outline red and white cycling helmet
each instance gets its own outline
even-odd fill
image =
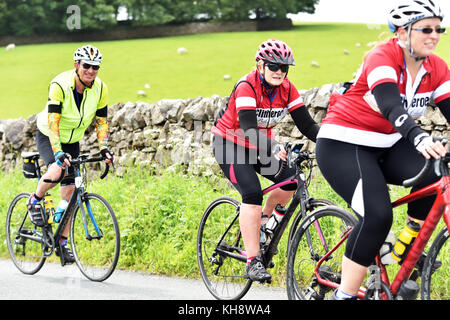
[[[441,19],[442,22],[444,15],[441,9],[436,0],[400,0],[395,2],[395,6],[389,13],[388,20],[389,28],[391,32],[396,32],[397,28],[402,27],[404,28],[420,20],[427,18],[431,18],[436,17]]]
[[[77,49],[74,53],[74,60],[77,61],[82,61],[92,65],[99,65],[102,61],[102,55],[99,50],[99,49],[91,45],[86,45]]]
[[[256,61],[262,60],[263,61],[268,62],[285,65],[295,65],[295,63],[292,52],[291,48],[284,42],[280,40],[273,39],[269,39],[261,44],[258,48],[255,58]]]

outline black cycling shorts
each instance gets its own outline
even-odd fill
[[[281,168],[281,160],[277,160],[272,156],[261,157],[257,155],[257,151],[240,146],[218,136],[214,136],[213,141],[213,149],[216,160],[221,168],[225,175],[239,192],[241,194],[243,203],[255,205],[262,205],[263,199],[262,189],[260,183],[257,173],[270,180],[275,183],[281,182],[295,175],[295,168],[286,168],[280,176],[275,179],[275,176]],[[297,186],[294,182],[281,187],[282,190],[290,191],[295,190]]]
[[[39,153],[48,169],[52,163],[56,162],[55,157],[51,145],[49,137],[41,133],[37,128],[36,135],[36,142]],[[61,144],[63,152],[70,154],[72,158],[77,158],[80,153],[80,149],[79,142],[71,144]],[[68,173],[61,182],[61,186],[68,185],[74,185],[74,172],[73,167],[69,166],[68,169]]]
[[[393,220],[393,213],[388,184],[401,185],[403,181],[416,175],[425,164],[425,159],[408,140],[402,138],[390,148],[378,148],[359,145],[323,138],[318,138],[316,145],[316,154],[317,162],[322,173],[331,186],[349,205],[359,215],[359,221],[348,238],[345,256],[353,261],[365,266],[371,265],[388,234]],[[434,195],[409,203],[408,206],[408,215],[419,220],[425,219],[435,199]],[[411,193],[439,179],[431,169],[421,185],[412,188]]]

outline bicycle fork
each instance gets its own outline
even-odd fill
[[[81,195],[78,195],[77,200],[78,206],[79,206],[82,217],[85,234],[87,240],[100,239],[104,236],[103,235],[97,223],[93,213],[92,208],[88,199],[82,199]],[[96,233],[96,235],[91,235],[89,232],[87,214],[86,216],[86,211],[87,211],[89,218],[93,225]],[[86,205],[86,209],[85,211],[85,207]]]

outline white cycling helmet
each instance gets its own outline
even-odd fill
[[[388,22],[389,28],[391,32],[395,32],[400,27],[405,28],[420,20],[427,18],[438,17],[443,21],[444,15],[441,9],[436,0],[398,0],[393,8],[389,13]]]
[[[77,61],[82,61],[92,65],[99,65],[102,61],[102,56],[99,50],[95,47],[91,45],[86,45],[77,49],[74,54],[74,60]]]

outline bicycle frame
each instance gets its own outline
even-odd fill
[[[87,159],[87,156],[82,155],[79,159],[76,159],[71,162],[74,168],[75,180],[75,188],[68,203],[67,209],[63,213],[60,221],[54,233],[53,232],[54,243],[58,244],[62,234],[74,213],[76,201],[77,202],[81,213],[86,236],[86,239],[91,240],[95,238],[100,238],[103,236],[94,216],[89,202],[85,202],[89,218],[91,221],[97,234],[94,236],[90,236],[88,229],[88,222],[86,213],[83,205],[83,195],[86,193],[84,183],[84,178],[81,173],[82,169],[84,173],[86,162],[94,162],[103,160],[103,158],[95,158]],[[64,170],[62,170],[61,175],[56,181],[48,180],[44,180],[45,182],[52,183],[58,183],[64,178]],[[107,166],[101,177],[101,178],[105,177],[109,170],[109,166]],[[40,180],[40,169],[38,166],[39,174],[38,176]]]
[[[446,225],[448,230],[450,230],[450,210],[449,206],[450,202],[450,191],[448,187],[450,184],[450,176],[443,176],[440,180],[430,185],[400,199],[391,204],[395,207],[418,200],[431,195],[436,194],[436,199],[416,239],[412,245],[408,254],[391,286],[391,292],[396,295],[402,282],[408,278],[421,255],[425,247],[437,225],[442,216]],[[385,271],[381,273],[386,275],[382,277],[388,280]]]
[[[75,189],[69,201],[66,211],[64,212],[60,222],[54,234],[56,235],[55,241],[58,241],[62,233],[70,219],[73,216],[75,208],[75,202],[77,202],[81,213],[86,236],[86,239],[91,240],[95,238],[101,238],[102,236],[101,232],[98,226],[94,216],[89,202],[86,202],[86,208],[88,212],[88,215],[92,223],[97,234],[96,236],[92,236],[89,234],[87,216],[83,205],[83,195],[86,193],[84,184],[84,180],[81,174],[81,170],[80,165],[82,165],[84,171],[84,162],[74,163],[75,179]]]
[[[297,188],[289,205],[285,214],[279,223],[279,227],[276,228],[273,233],[272,238],[266,250],[262,255],[262,256],[267,266],[276,252],[277,246],[282,237],[286,228],[296,209],[300,206],[299,214],[300,214],[304,217],[310,197],[307,188],[307,183],[303,172],[300,167],[300,163],[307,158],[300,158],[301,159],[296,165],[296,174],[290,178],[278,183],[276,183],[262,190],[263,196],[278,188],[282,187],[289,184],[297,183]],[[228,246],[225,250],[220,247],[223,239],[231,227],[239,217],[239,207],[237,210],[237,214],[217,243],[216,249],[219,253],[233,258],[246,263],[247,256],[245,251],[239,251],[239,254],[234,253],[226,249],[237,249],[232,246]],[[319,233],[321,234],[320,226],[316,223],[316,227]],[[327,245],[322,237],[322,244],[327,248]],[[239,234],[236,242],[238,242],[242,234]],[[290,147],[285,148],[290,150]]]
[[[436,195],[436,199],[425,221],[400,268],[391,285],[389,280],[385,265],[381,263],[380,255],[378,254],[376,258],[376,263],[380,268],[380,272],[381,280],[389,286],[394,297],[396,296],[402,283],[408,279],[438,223],[442,216],[449,231],[450,229],[450,175],[444,174],[437,182],[418,190],[391,203],[394,208],[432,195]],[[319,269],[323,261],[335,251],[348,237],[351,231],[350,229],[342,238],[326,255],[321,258],[316,267],[314,272],[318,282],[321,284],[335,289],[339,287],[339,284],[322,278],[319,273]],[[357,295],[359,299],[364,299],[366,290],[361,288]]]

